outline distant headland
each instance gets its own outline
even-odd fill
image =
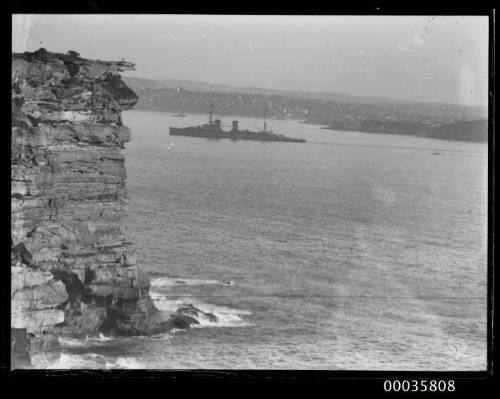
[[[237,88],[226,85],[168,79],[158,80],[129,77],[123,77],[126,84],[134,90],[140,98],[135,109],[174,112],[179,110],[190,113],[206,113],[212,102],[216,104],[216,114],[223,115],[261,117],[263,108],[268,109],[269,117],[276,119],[298,119],[306,123],[322,125],[327,129],[358,132],[410,135],[440,139],[479,142],[487,142],[488,136],[487,111],[486,107],[438,103],[424,103],[374,97],[357,97],[346,94],[318,92],[273,90],[247,87]]]

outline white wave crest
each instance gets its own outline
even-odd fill
[[[191,305],[202,312],[190,312],[189,316],[197,320],[199,324],[192,327],[240,327],[252,325],[245,320],[245,316],[252,315],[251,311],[211,304],[188,298],[178,299],[166,299],[160,294],[152,292],[150,294],[154,301],[156,307],[161,311],[171,314],[175,313],[180,309]],[[212,317],[210,315],[215,316],[216,320]]]
[[[75,347],[83,347],[102,344],[116,339],[116,338],[104,336],[101,332],[98,336],[94,336],[83,338],[78,338],[60,337],[59,340],[60,344],[64,347],[70,348]]]
[[[120,357],[110,362],[106,362],[105,364],[105,368],[108,369],[142,369],[146,368],[146,366],[135,358],[131,357]]]
[[[46,369],[123,369],[139,369],[146,368],[144,364],[134,357],[119,357],[115,359],[106,356],[95,354],[89,354],[79,355],[62,353],[58,360],[45,366]]]
[[[234,285],[233,281],[222,281],[211,279],[193,279],[179,278],[163,277],[159,277],[151,280],[151,287],[160,287],[183,286],[211,285]]]
[[[104,336],[104,334],[103,333],[99,333],[99,337],[97,338],[93,338],[96,340],[103,342],[110,341],[114,339],[112,337],[108,337]]]
[[[101,361],[99,361],[100,356],[95,354],[77,355],[72,354],[62,353],[58,360],[46,366],[47,369],[104,369],[104,363]]]
[[[67,348],[76,347],[82,347],[87,346],[87,341],[84,339],[73,338],[63,337],[59,337],[59,343],[60,343],[62,347],[69,347]]]

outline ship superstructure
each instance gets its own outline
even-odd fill
[[[202,137],[216,139],[221,139],[225,138],[233,140],[245,140],[264,141],[283,142],[306,143],[305,139],[287,137],[283,135],[275,133],[267,129],[266,116],[264,112],[264,125],[261,131],[240,130],[238,121],[233,121],[231,130],[225,132],[222,128],[222,124],[220,119],[213,119],[213,103],[210,107],[209,119],[207,123],[199,126],[187,127],[170,127],[169,130],[170,135],[174,135],[198,137]]]

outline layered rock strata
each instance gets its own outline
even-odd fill
[[[12,63],[11,220],[12,228],[11,251],[12,367],[25,367],[58,357],[58,335],[84,336],[101,332],[112,334],[153,334],[170,328],[174,322],[157,311],[149,295],[149,283],[137,267],[133,243],[128,240],[123,229],[124,209],[126,194],[124,158],[120,151],[130,138],[130,130],[122,125],[121,112],[135,106],[138,96],[121,81],[120,72],[134,68],[133,64],[126,62],[108,62],[88,60],[71,51],[67,54],[51,53],[41,49],[33,53],[13,54]]]

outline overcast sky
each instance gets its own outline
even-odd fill
[[[13,15],[13,52],[32,51],[42,47],[50,51],[65,52],[70,49],[80,52],[82,57],[106,60],[127,60],[137,64],[137,71],[127,72],[127,76],[194,80],[232,85],[279,89],[337,92],[355,95],[386,97],[410,100],[455,103],[467,105],[487,105],[488,44],[488,17],[441,16],[437,17],[391,16],[217,16],[183,15]]]

